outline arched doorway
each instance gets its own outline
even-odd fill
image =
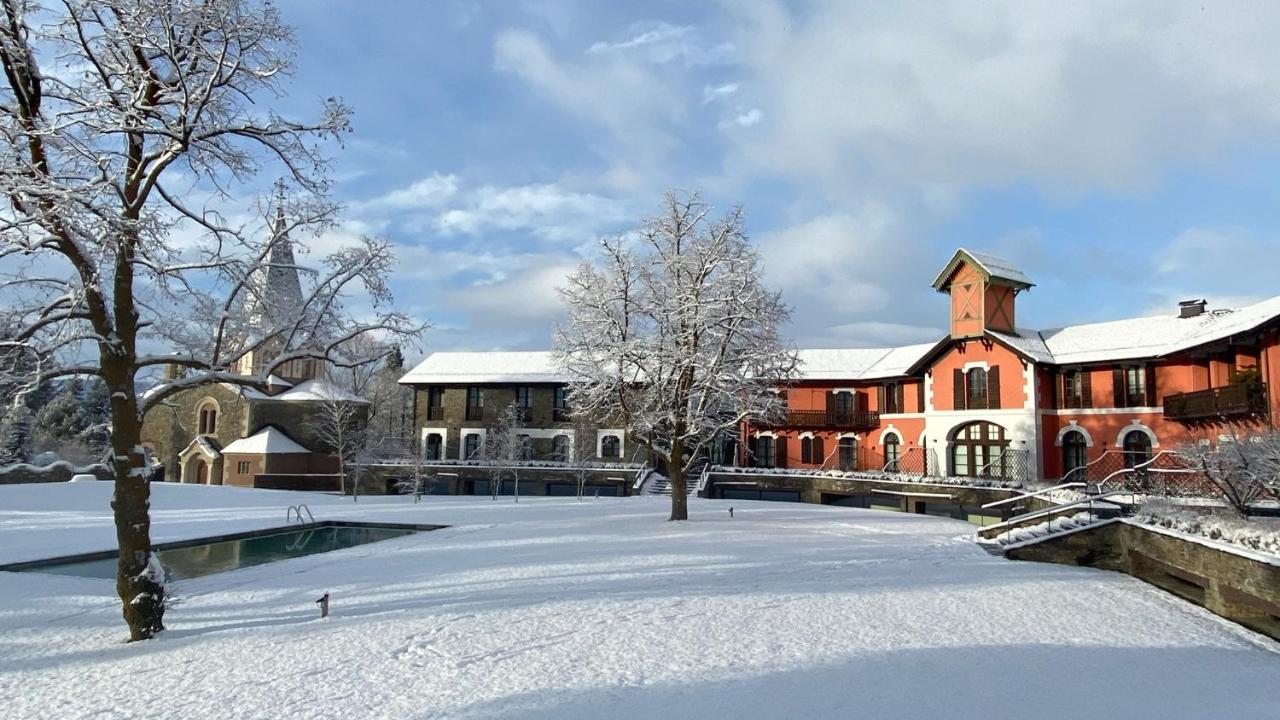
[[[1063,477],[1082,467],[1087,464],[1087,440],[1083,433],[1078,430],[1070,430],[1062,436],[1062,451]]]
[[[208,484],[208,464],[201,459],[193,459],[194,467],[190,481],[200,484]]]
[[[1144,432],[1140,430],[1132,430],[1125,435],[1123,443],[1124,459],[1126,468],[1132,468],[1147,462],[1152,458],[1152,443],[1150,437]]]
[[[857,437],[845,436],[838,439],[838,447],[839,469],[843,471],[852,471],[857,469],[857,453],[858,441]]]
[[[896,434],[890,433],[884,438],[884,467],[887,472],[900,472],[900,439]]]
[[[976,421],[959,426],[951,435],[949,461],[952,475],[962,477],[993,476],[1004,477],[1005,473],[1000,460],[1002,451],[1010,445],[1003,427],[986,421]]]

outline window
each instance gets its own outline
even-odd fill
[[[198,412],[198,434],[204,435],[217,433],[217,406],[211,402],[202,405]]]
[[[966,385],[967,409],[984,409],[988,407],[988,374],[985,368],[970,368],[966,374]]]
[[[768,468],[773,467],[775,462],[774,445],[774,438],[770,436],[760,436],[756,438],[755,465],[758,467]]]
[[[1145,384],[1145,372],[1142,366],[1130,366],[1125,368],[1125,385],[1126,399],[1129,407],[1141,406],[1145,404],[1146,389]]]
[[[1067,370],[1063,372],[1063,400],[1062,407],[1070,409],[1075,409],[1089,407],[1085,399],[1085,389],[1087,372],[1078,370]]]
[[[615,435],[606,435],[601,438],[600,458],[615,459],[621,457],[621,446],[620,439]]]
[[[558,386],[554,388],[553,399],[553,419],[556,421],[564,421],[568,420],[569,412],[567,396],[567,388],[564,386]]]
[[[250,467],[251,463],[248,461],[238,461],[237,466],[237,470],[238,474],[245,475],[250,473]]]
[[[854,396],[852,392],[847,391],[835,392],[835,412],[839,415],[848,415],[854,413]]]
[[[463,436],[463,450],[462,459],[467,460],[476,459],[479,452],[481,435],[475,433],[470,433]]]
[[[424,459],[429,460],[443,460],[442,453],[443,437],[437,433],[432,433],[427,435],[424,449]],[[472,435],[471,437],[479,437]]]
[[[1151,386],[1154,378],[1150,377],[1152,369],[1141,365],[1118,366],[1113,369],[1113,381],[1114,403],[1115,407],[1140,407],[1149,405],[1154,403],[1154,397],[1148,397],[1148,392],[1155,390]]]
[[[526,461],[533,459],[533,448],[530,436],[523,434],[518,436],[519,442],[518,455],[518,459]]]
[[[531,399],[532,389],[528,386],[516,387],[515,393],[516,403],[520,408],[527,408],[531,407]]]
[[[1069,474],[1087,464],[1087,442],[1084,434],[1076,430],[1067,432],[1063,437],[1062,448],[1063,474],[1064,478]]]
[[[483,388],[477,387],[469,387],[467,391],[466,420],[478,420],[482,419],[483,412],[484,398]]]
[[[443,397],[444,389],[440,387],[432,387],[428,389],[427,400],[427,420],[441,420],[443,417]]]
[[[884,446],[884,451],[885,469],[890,472],[899,472],[900,446],[900,438],[895,434],[891,434],[885,437]]]
[[[558,461],[565,462],[571,460],[569,448],[569,436],[562,434],[554,436],[552,444],[552,451],[554,459]]]
[[[904,403],[904,389],[903,385],[897,382],[885,383],[881,392],[882,404],[879,412],[890,414],[901,413],[905,412]]]
[[[814,462],[813,457],[813,437],[802,437],[800,442],[801,448],[801,462],[807,464],[811,464]]]
[[[1132,430],[1125,435],[1123,443],[1124,459],[1126,468],[1131,468],[1148,462],[1152,456],[1152,445],[1150,437],[1143,430]]]
[[[953,433],[950,448],[950,456],[953,475],[961,477],[1007,477],[1005,460],[1004,451],[1009,443],[1001,426],[983,421],[964,424]]]
[[[843,471],[851,471],[856,469],[857,453],[857,439],[852,437],[841,437],[838,444],[839,468]]]

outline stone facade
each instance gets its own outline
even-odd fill
[[[1154,529],[1133,522],[1116,520],[1069,533],[1049,537],[1038,542],[1006,549],[1005,554],[1012,559],[1094,567],[1123,572],[1202,606],[1214,613],[1276,639],[1280,639],[1280,558],[1267,561],[1249,554],[1233,552],[1201,541]]]
[[[234,386],[218,384],[183,391],[170,397],[165,405],[151,409],[144,418],[141,433],[143,445],[151,450],[154,460],[164,466],[164,480],[169,481],[181,481],[179,455],[199,433],[199,410],[210,400],[218,409],[215,432],[206,434],[219,449],[249,434],[249,401]]]

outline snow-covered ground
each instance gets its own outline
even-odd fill
[[[970,540],[973,526],[941,518],[807,505],[692,500],[690,523],[665,523],[667,498],[501,500],[429,497],[417,506],[405,498],[346,499],[270,491],[159,485],[153,499],[156,539],[167,540],[283,525],[286,506],[304,499],[319,519],[354,519],[449,524],[452,528],[178,583],[166,633],[151,643],[126,644],[110,581],[25,573],[0,573],[0,709],[9,718],[616,718],[1024,717],[1046,718],[1275,718],[1280,702],[1280,646],[1122,574],[1010,561],[986,554]],[[0,487],[0,563],[102,549],[112,545],[107,483]],[[312,601],[326,590],[333,594],[333,616],[321,622]]]

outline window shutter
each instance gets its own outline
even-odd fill
[[[1046,385],[1048,393],[1046,399],[1046,407],[1055,408],[1061,407],[1058,400],[1062,397],[1059,392],[1059,385],[1064,381],[1059,379],[1062,373],[1050,370],[1048,376],[1050,380]]]
[[[834,392],[826,392],[826,411],[829,416],[834,416],[836,412],[836,397]]]
[[[812,440],[812,454],[813,456],[812,463],[821,465],[825,460],[825,455],[823,439],[821,436],[815,435]]]
[[[987,407],[990,409],[1000,409],[1001,405],[1000,396],[1000,370],[999,366],[994,366],[989,369],[987,375],[987,391],[988,403]]]
[[[1156,375],[1154,366],[1149,364],[1145,368],[1145,377],[1146,405],[1153,408],[1159,404],[1156,383]]]
[[[965,374],[963,370],[957,368],[953,370],[953,384],[954,410],[966,410]]]
[[[1081,396],[1079,404],[1081,408],[1092,408],[1091,370],[1086,368],[1081,370]]]
[[[889,411],[886,405],[886,389],[884,384],[877,386],[877,404],[878,412],[883,414]]]
[[[894,385],[896,401],[896,411],[901,413],[905,412],[905,387],[901,382]]]
[[[925,397],[924,382],[922,378],[921,381],[916,385],[917,393],[917,412],[925,413]]]
[[[775,438],[775,467],[780,468],[787,468],[787,438],[783,436]]]
[[[1120,408],[1127,407],[1124,372],[1123,368],[1119,366],[1115,366],[1112,373],[1113,379],[1113,393],[1114,407]]]

